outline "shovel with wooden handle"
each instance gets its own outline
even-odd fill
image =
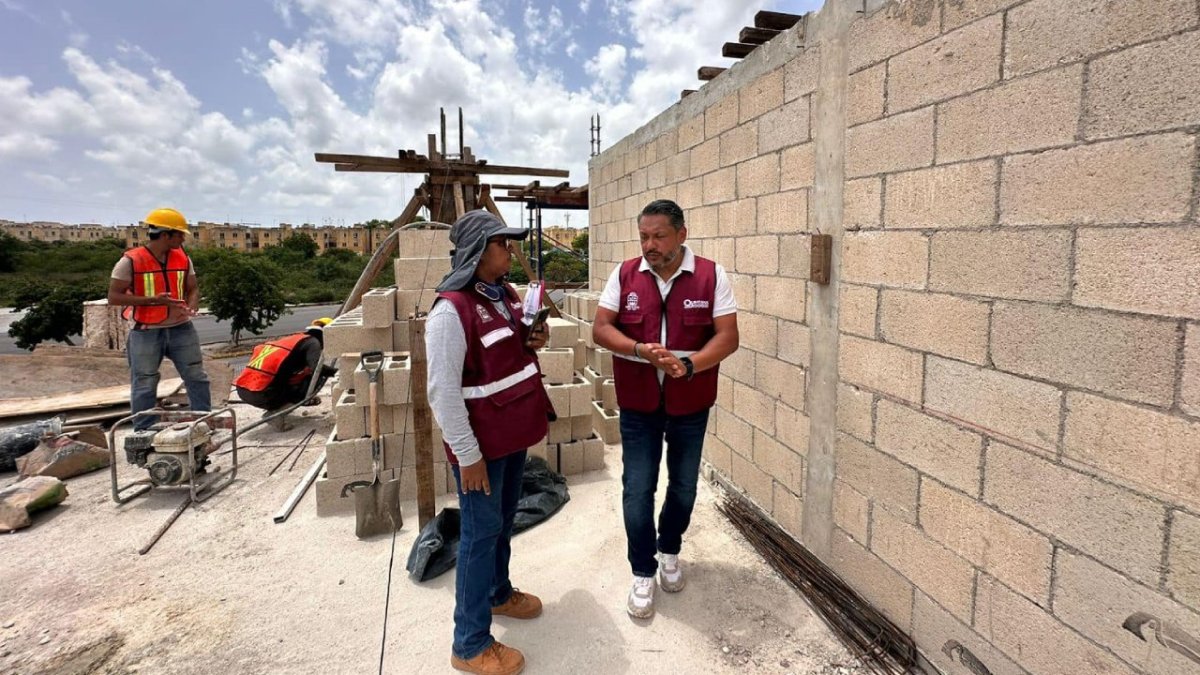
[[[378,389],[379,373],[383,365],[383,354],[380,350],[361,354],[360,362],[369,379],[369,422],[373,468],[373,479],[369,481],[359,481],[347,484],[342,491],[343,496],[353,489],[356,514],[356,536],[361,539],[381,534],[392,533],[401,528],[403,523],[399,501],[401,480],[395,479],[380,481],[380,467],[382,460],[382,441],[379,430]]]

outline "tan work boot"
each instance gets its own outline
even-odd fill
[[[540,616],[542,612],[542,602],[534,595],[522,592],[514,588],[512,594],[506,603],[492,608],[492,615],[506,616],[518,619],[531,619]]]
[[[474,658],[467,660],[452,655],[451,666],[457,670],[482,675],[516,675],[523,671],[525,663],[524,655],[518,650],[504,645],[495,640],[488,648]]]

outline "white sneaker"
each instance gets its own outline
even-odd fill
[[[677,554],[671,554],[659,553],[660,562],[659,569],[659,583],[664,591],[673,593],[681,591],[685,587],[685,582]]]
[[[655,585],[653,577],[646,577],[634,576],[633,583],[628,599],[627,610],[630,615],[636,618],[650,618],[654,613],[654,601]]]

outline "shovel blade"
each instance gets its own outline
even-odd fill
[[[399,501],[400,491],[400,481],[396,479],[381,482],[377,478],[367,486],[357,488],[354,493],[356,514],[356,536],[361,539],[383,534],[389,534],[401,528],[403,524]]]

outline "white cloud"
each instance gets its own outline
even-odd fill
[[[40,135],[25,133],[0,134],[0,160],[37,159],[57,151],[59,146],[54,140]]]
[[[55,175],[31,171],[27,171],[24,175],[32,181],[48,189],[60,192],[65,190],[69,187],[66,181]]]
[[[14,0],[0,0],[0,8],[22,15],[32,20],[37,23],[42,23],[42,19],[29,10],[21,3]]]
[[[456,107],[466,110],[466,144],[491,163],[570,169],[572,184],[586,183],[590,116],[602,114],[605,148],[676,101],[680,89],[695,85],[695,68],[718,64],[719,48],[757,9],[744,0],[698,7],[684,0],[605,0],[605,20],[617,22],[630,39],[603,46],[581,66],[594,81],[577,86],[565,83],[560,61],[581,51],[561,9],[524,3],[517,6],[518,37],[483,0],[273,0],[277,12],[301,37],[263,40],[260,48],[243,50],[238,64],[269,89],[274,105],[237,106],[232,120],[197,98],[177,75],[155,60],[153,45],[118,44],[119,62],[101,62],[82,48],[66,48],[61,56],[74,82],[69,86],[38,90],[27,77],[0,78],[0,170],[10,170],[7,161],[55,155],[85,177],[79,189],[90,194],[111,193],[111,204],[138,204],[162,198],[179,205],[193,218],[228,218],[258,222],[385,217],[397,215],[420,176],[338,172],[313,160],[314,151],[391,155],[406,147],[425,153],[427,133],[438,130],[438,106],[447,108],[450,152],[457,152]],[[42,189],[55,189],[62,164],[28,168],[15,178]],[[336,89],[344,74],[352,78],[351,92]],[[535,34],[533,50],[525,40]]]
[[[382,45],[391,41],[399,27],[411,23],[415,11],[408,3],[397,0],[276,0],[275,7],[286,20],[290,20],[292,9],[297,10],[313,21],[315,35],[346,45]]]
[[[610,95],[616,94],[625,76],[627,49],[621,44],[609,44],[601,47],[595,56],[585,64],[585,71],[595,78],[600,92]]]

